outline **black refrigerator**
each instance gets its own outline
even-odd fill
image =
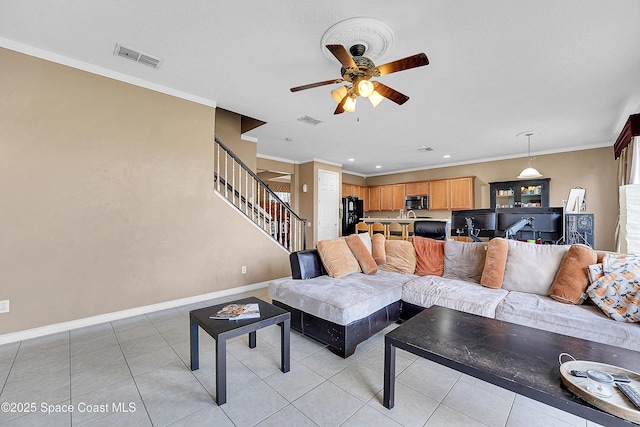
[[[354,196],[350,196],[342,198],[342,235],[345,236],[355,233],[357,224],[364,215],[363,201]]]

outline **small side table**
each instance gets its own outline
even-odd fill
[[[280,308],[254,297],[229,302],[191,311],[190,316],[190,362],[192,371],[199,369],[199,358],[198,325],[216,341],[216,404],[221,405],[226,402],[226,340],[249,333],[249,348],[255,348],[257,343],[256,336],[257,330],[277,323],[281,329],[281,370],[285,373],[290,370],[290,313]],[[215,315],[221,308],[230,303],[244,304],[257,303],[260,309],[260,318],[240,320],[225,320],[211,319],[210,316]]]

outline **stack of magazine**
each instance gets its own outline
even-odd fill
[[[214,315],[209,317],[213,319],[232,320],[240,320],[256,318],[260,317],[259,305],[256,303],[249,304],[229,304],[225,306]]]

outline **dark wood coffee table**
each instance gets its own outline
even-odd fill
[[[199,360],[198,325],[214,339],[216,343],[216,404],[221,405],[227,401],[226,379],[226,341],[231,338],[249,333],[249,348],[255,348],[257,343],[256,334],[257,330],[277,323],[281,329],[281,370],[285,373],[290,371],[290,313],[280,308],[254,297],[250,297],[191,311],[190,316],[190,358],[191,370],[199,370]],[[210,316],[215,315],[221,308],[230,303],[246,304],[258,303],[260,310],[260,318],[240,320],[226,320],[211,319]]]
[[[605,426],[638,426],[596,408],[577,397],[562,385],[559,368],[558,356],[565,351],[577,359],[605,363],[640,372],[640,352],[634,351],[483,317],[433,305],[385,335],[384,406],[390,409],[394,406],[395,372],[395,359],[396,347],[411,353],[533,399]]]

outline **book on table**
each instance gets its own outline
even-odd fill
[[[255,303],[249,304],[229,304],[225,306],[214,315],[209,317],[213,319],[230,320],[239,320],[255,318],[260,318],[259,304]]]

